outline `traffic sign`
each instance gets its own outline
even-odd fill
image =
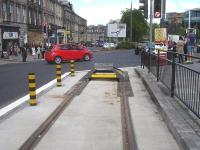
[[[156,18],[160,18],[161,17],[161,13],[159,12],[155,12],[154,17]]]

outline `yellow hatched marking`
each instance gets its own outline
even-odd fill
[[[36,105],[37,103],[36,99],[30,99],[29,102],[30,105]]]
[[[117,78],[117,75],[115,73],[107,74],[103,73],[99,73],[97,74],[92,74],[91,77],[94,78]]]
[[[29,87],[31,88],[36,87],[36,83],[29,83]]]
[[[31,79],[35,79],[35,75],[29,75],[28,78]]]
[[[31,96],[35,96],[36,94],[36,92],[34,91],[30,91],[29,94]]]
[[[57,76],[57,79],[61,79],[61,76]]]
[[[61,71],[56,71],[57,74],[61,74]]]

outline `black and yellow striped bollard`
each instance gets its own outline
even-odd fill
[[[57,87],[60,87],[61,85],[61,64],[57,64],[56,67],[56,71],[57,83]]]
[[[75,61],[74,60],[70,60],[70,68],[71,76],[75,76]]]
[[[30,97],[29,104],[32,105],[37,105],[36,94],[36,83],[35,78],[36,80],[35,73],[30,73],[28,74],[29,86],[29,93]]]

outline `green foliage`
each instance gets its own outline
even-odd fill
[[[117,49],[128,49],[135,48],[134,43],[132,42],[125,41],[118,43],[118,44],[116,48]]]
[[[196,36],[199,41],[200,38],[200,29],[197,29],[196,32]]]
[[[184,36],[186,34],[185,29],[182,25],[179,25],[175,33],[173,34]]]
[[[147,34],[148,28],[147,22],[144,18],[144,16],[143,16],[141,11],[135,9],[131,11],[132,10],[128,9],[127,10],[122,12],[122,16],[121,21],[122,23],[126,23],[127,29],[127,37],[130,37],[131,25],[130,26],[131,18],[130,20],[131,16],[131,12],[132,14],[132,39],[129,40],[132,41],[141,41],[143,37],[143,36]]]

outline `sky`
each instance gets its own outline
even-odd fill
[[[80,16],[87,20],[87,24],[90,25],[100,25],[98,24],[106,25],[111,20],[120,19],[122,14],[120,13],[124,10],[125,10],[131,6],[131,0],[67,0],[70,1],[73,5],[74,11]],[[189,9],[196,8],[200,8],[200,0],[166,0],[166,12],[183,12]],[[132,0],[132,7],[138,9],[140,4],[139,5],[139,0]]]

